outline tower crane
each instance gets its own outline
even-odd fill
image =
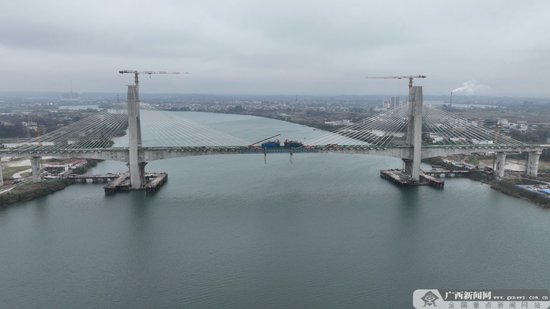
[[[157,71],[148,71],[128,70],[120,70],[119,73],[122,74],[134,74],[135,81],[135,85],[138,86],[139,84],[139,74],[145,74],[150,76],[154,74],[189,74],[189,72],[183,72],[185,73],[177,72]]]
[[[426,78],[426,76],[424,75],[403,75],[399,76],[382,76],[368,77],[365,78],[369,79],[409,79],[409,90],[412,88],[413,84],[413,79],[416,78]]]

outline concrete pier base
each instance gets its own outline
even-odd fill
[[[32,176],[32,180],[33,182],[37,182],[41,181],[41,157],[37,156],[33,156],[30,160],[31,162]]]
[[[525,172],[527,176],[533,177],[537,177],[538,175],[538,171],[540,156],[543,153],[540,151],[532,151],[528,153],[528,159],[527,157]]]

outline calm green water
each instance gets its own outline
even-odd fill
[[[169,171],[169,181],[155,196],[145,196],[141,191],[104,197],[101,185],[75,185],[47,197],[0,210],[0,308],[411,308],[412,290],[419,288],[549,288],[550,279],[550,213],[529,203],[503,195],[484,185],[464,179],[448,180],[444,191],[427,187],[402,189],[380,179],[378,169],[402,166],[398,159],[371,156],[332,154],[295,155],[291,165],[287,155],[270,155],[266,166],[262,156],[246,155],[193,157],[150,162],[148,171]],[[242,116],[182,113],[176,117],[206,118],[213,127],[240,134],[247,139],[269,136],[276,126],[283,127],[286,133],[307,136],[316,134],[312,129],[282,122]],[[104,161],[94,172],[124,170],[124,164]]]

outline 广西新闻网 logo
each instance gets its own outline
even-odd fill
[[[421,298],[424,302],[424,307],[428,306],[432,306],[432,304],[435,308],[436,306],[435,302],[439,297],[432,292],[430,291],[429,291]]]

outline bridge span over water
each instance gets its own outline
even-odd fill
[[[542,151],[550,146],[526,144],[506,136],[500,135],[472,121],[462,119],[439,108],[423,107],[422,87],[416,86],[411,88],[407,104],[318,137],[299,147],[282,147],[264,148],[224,135],[222,139],[216,139],[212,130],[197,129],[194,125],[187,123],[174,127],[162,127],[163,132],[179,131],[186,139],[195,140],[195,145],[177,145],[150,147],[142,144],[139,95],[137,85],[129,85],[128,89],[127,114],[107,112],[102,112],[66,127],[9,148],[0,148],[0,157],[30,157],[34,181],[40,181],[40,157],[53,157],[81,158],[120,161],[128,163],[132,189],[144,188],[145,163],[152,161],[189,156],[214,155],[259,154],[341,153],[386,156],[400,158],[404,161],[405,173],[418,182],[420,175],[420,163],[422,159],[460,154],[491,153],[496,154],[495,167],[495,177],[503,177],[506,154],[527,152],[526,174],[533,177],[537,176],[540,155]],[[124,131],[127,127],[128,147],[113,147],[111,139]],[[218,140],[227,142],[224,146]],[[227,144],[236,141],[234,145]]]
[[[406,158],[411,156],[411,148],[404,146],[388,148],[352,145],[316,145],[314,146],[268,148],[241,146],[204,146],[138,147],[139,153],[138,157],[140,161],[152,161],[191,156],[214,155],[259,154],[286,154],[319,153],[361,154],[393,157],[398,158]],[[1,156],[14,157],[47,157],[92,159],[129,162],[129,147],[111,147],[109,148],[91,148],[87,149],[69,148],[58,150],[9,151],[0,151]],[[424,146],[421,152],[422,159],[461,154],[487,153],[502,152],[511,153],[534,152],[540,152],[550,145],[501,146],[494,145],[472,146],[455,147],[443,146]]]

